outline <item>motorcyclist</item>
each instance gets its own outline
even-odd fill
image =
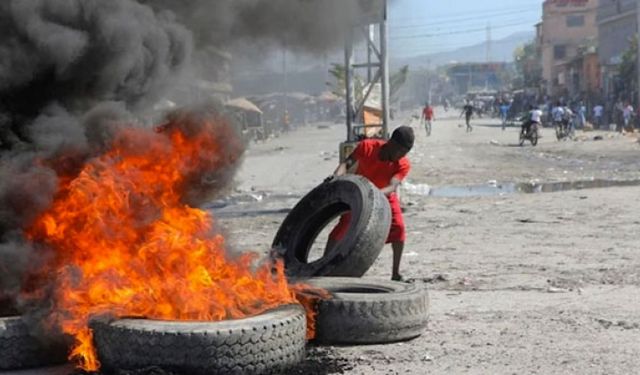
[[[555,126],[563,126],[564,122],[565,114],[565,107],[558,101],[555,106],[552,110],[551,115]]]
[[[531,128],[535,123],[538,128],[541,123],[541,119],[543,114],[541,110],[536,106],[531,105],[529,109],[530,109],[528,115],[526,119],[522,125],[522,131],[525,136],[531,133]]]

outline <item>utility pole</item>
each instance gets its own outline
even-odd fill
[[[492,37],[491,32],[491,25],[489,22],[487,25],[486,31],[487,35],[486,40],[486,61],[488,64],[491,60]]]
[[[282,59],[283,81],[283,88],[282,105],[283,107],[282,120],[287,129],[290,125],[285,122],[290,121],[288,110],[288,78],[287,55],[287,48],[285,44],[282,53]]]
[[[488,22],[487,27],[486,53],[486,57],[487,69],[491,59],[491,43],[492,45],[491,24],[489,23]],[[488,90],[489,88],[489,75],[490,74],[486,73],[485,82],[485,89]]]

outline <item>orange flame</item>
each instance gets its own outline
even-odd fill
[[[214,232],[214,220],[207,212],[187,206],[181,200],[190,179],[201,171],[224,167],[229,155],[220,155],[224,140],[214,133],[219,127],[205,122],[197,132],[168,127],[159,132],[138,129],[122,131],[104,154],[87,162],[78,176],[63,183],[51,207],[37,219],[27,232],[29,238],[54,250],[55,258],[38,276],[55,275],[55,306],[52,321],[76,340],[70,356],[83,370],[94,371],[100,368],[88,323],[90,317],[103,314],[173,320],[218,320],[238,318],[254,315],[283,304],[296,303],[295,293],[284,276],[284,268],[281,262],[256,264],[257,256],[245,254],[232,258],[226,250],[224,237]]]

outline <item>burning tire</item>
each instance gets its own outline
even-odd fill
[[[101,321],[92,321],[92,326],[99,359],[104,367],[109,370],[133,370],[154,366],[190,374],[265,374],[280,373],[302,361],[305,354],[306,320],[304,310],[298,306],[290,305],[257,316],[244,319],[215,322],[188,322],[129,319],[118,320],[108,323]]]
[[[427,326],[428,316],[428,295],[426,289],[418,285],[389,281],[382,281],[351,278],[317,278],[303,281],[312,286],[325,289],[332,295],[331,299],[319,301],[316,325],[316,342],[323,344],[376,344],[408,340],[420,336]]]
[[[64,347],[55,344],[47,343],[39,339],[29,330],[28,326],[22,318],[18,316],[0,317],[0,370],[9,370],[49,365],[54,364],[64,363],[66,359],[65,351]]]
[[[323,184],[314,189],[297,204],[282,224],[274,240],[273,247],[284,259],[288,276],[300,277],[325,276],[342,276],[359,277],[365,274],[378,257],[385,243],[391,223],[391,212],[387,198],[366,179],[358,176],[344,176]],[[348,211],[351,213],[351,221],[347,233],[328,254],[313,262],[308,262],[310,249],[320,232],[335,218]]]

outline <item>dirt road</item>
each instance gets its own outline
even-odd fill
[[[640,187],[609,188],[534,194],[510,194],[449,198],[427,197],[423,183],[433,187],[479,185],[494,187],[513,182],[589,181],[596,179],[637,179],[640,148],[634,139],[608,133],[577,133],[582,141],[556,142],[550,129],[545,129],[539,147],[517,147],[518,129],[502,131],[496,120],[477,120],[474,132],[466,135],[460,119],[446,118],[435,123],[432,137],[426,139],[417,122],[413,122],[419,137],[411,157],[413,168],[403,197],[409,234],[404,261],[404,274],[427,284],[431,298],[430,329],[420,338],[408,343],[378,346],[313,349],[308,371],[330,374],[626,374],[637,373],[640,366],[640,265],[637,236]],[[337,144],[344,136],[343,125],[307,128],[251,149],[239,177],[238,196],[248,200],[243,209],[248,216],[223,214],[224,208],[219,219],[229,232],[230,240],[242,249],[267,250],[285,213],[278,213],[332,172],[337,162]],[[366,277],[389,278],[391,250],[385,251]]]

